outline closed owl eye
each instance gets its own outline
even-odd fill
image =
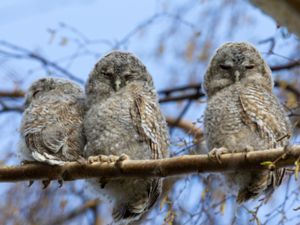
[[[41,90],[37,90],[33,92],[32,96],[34,97],[38,96],[37,95],[40,91]]]
[[[248,69],[253,69],[254,67],[254,65],[252,64],[248,65],[246,65],[245,68]]]
[[[225,70],[229,70],[232,66],[230,65],[222,64],[218,65],[221,66],[219,67]]]
[[[135,77],[131,74],[125,74],[124,76],[125,80],[131,80]]]
[[[104,77],[109,78],[112,76],[112,73],[104,71],[101,72],[101,73]]]

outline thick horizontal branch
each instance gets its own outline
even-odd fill
[[[80,164],[76,162],[67,163],[63,166],[51,166],[39,164],[29,164],[20,166],[0,167],[0,182],[12,182],[28,180],[52,179],[62,179],[66,181],[81,179],[100,177],[163,177],[191,173],[216,172],[221,172],[237,170],[258,170],[268,168],[260,163],[270,161],[275,162],[276,167],[281,167],[292,166],[300,157],[300,145],[296,145],[285,148],[256,151],[245,153],[222,154],[221,159],[221,163],[214,159],[210,158],[206,155],[188,155],[166,159],[154,160],[126,160],[119,164],[111,163]]]

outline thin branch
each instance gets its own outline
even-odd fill
[[[85,204],[80,207],[75,209],[67,214],[57,218],[50,222],[44,224],[50,225],[54,225],[52,224],[58,225],[63,224],[68,221],[73,219],[85,213],[87,210],[92,209],[98,205],[99,204],[99,200],[95,199],[96,200],[90,200],[85,203]]]
[[[9,57],[21,59],[19,58],[27,58],[36,60],[40,62],[43,66],[52,68],[60,72],[66,76],[67,77],[73,80],[82,84],[83,80],[80,79],[64,68],[60,66],[54,62],[49,60],[44,57],[24,48],[8,42],[4,41],[0,41],[0,45],[1,45],[14,51],[19,52],[17,53],[9,52],[2,50],[0,50],[0,54],[5,55]]]
[[[7,112],[23,112],[24,108],[21,106],[8,106],[2,101],[0,101],[0,107],[1,105],[0,113]]]
[[[283,70],[292,69],[292,68],[300,66],[300,60],[296,60],[286,64],[273,66],[270,67],[272,71],[276,71]]]
[[[203,133],[201,129],[197,127],[196,127],[195,123],[193,123],[189,121],[182,119],[181,119],[178,123],[176,118],[168,117],[167,116],[166,120],[169,126],[172,127],[176,127],[180,128],[186,132],[188,134],[194,136],[196,140],[200,140],[203,136]]]
[[[198,100],[200,98],[205,96],[205,94],[203,93],[196,93],[194,94],[185,94],[177,96],[173,96],[162,98],[159,100],[159,103],[164,103],[180,101],[185,100]]]
[[[191,173],[216,172],[221,172],[239,170],[255,170],[268,169],[267,165],[272,169],[281,167],[292,166],[300,155],[300,145],[295,145],[287,148],[283,148],[255,151],[244,153],[237,153],[223,154],[221,157],[221,163],[214,159],[210,158],[206,155],[187,155],[178,157],[156,160],[127,160],[117,163],[104,163],[82,164],[75,162],[71,162],[61,166],[52,166],[41,164],[29,164],[18,166],[14,166],[0,167],[0,182],[13,182],[29,180],[35,180],[48,179],[53,180],[62,179],[66,181],[99,177],[163,177]],[[262,162],[274,162],[276,159],[276,165],[273,163],[266,163],[262,166]]]

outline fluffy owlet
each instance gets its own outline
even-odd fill
[[[43,78],[34,82],[31,86],[26,95],[25,104],[25,109],[22,120],[21,129],[21,139],[22,145],[20,150],[22,159],[26,161],[35,161],[42,162],[53,165],[60,165],[67,161],[75,161],[80,159],[84,148],[85,140],[83,133],[84,99],[84,93],[78,85],[70,81],[57,78]]]
[[[85,152],[87,156],[91,156],[102,155],[101,160],[107,160],[114,161],[117,157],[108,156],[110,155],[118,156],[125,154],[132,159],[157,159],[164,158],[169,156],[168,147],[168,132],[165,120],[160,110],[157,97],[156,92],[153,86],[152,79],[146,68],[139,59],[130,53],[124,52],[114,51],[103,57],[95,66],[90,75],[86,85],[87,105],[88,109],[84,121],[84,127],[87,138],[87,144],[85,148]],[[98,193],[114,204],[113,215],[115,222],[124,222],[137,219],[155,203],[161,191],[161,179],[155,178],[115,178],[113,179],[99,179],[91,181],[93,187],[95,187]]]
[[[204,78],[204,88],[207,94],[208,100],[204,121],[207,145],[210,153],[219,154],[228,151],[238,152],[252,150],[262,150],[273,148],[287,146],[291,132],[291,126],[283,108],[276,97],[272,92],[273,84],[271,70],[255,47],[247,43],[242,42],[240,43],[226,43],[217,50],[210,63]],[[273,172],[267,170],[263,171],[227,173],[225,177],[229,185],[238,188],[237,201],[240,203],[256,197],[263,193],[270,195],[276,186],[280,184],[284,173],[284,169],[278,169]]]

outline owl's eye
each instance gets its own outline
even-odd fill
[[[131,80],[135,77],[131,74],[125,74],[124,76],[125,80]]]
[[[221,69],[228,70],[232,67],[229,65],[223,64],[221,64],[219,65]]]
[[[252,64],[248,65],[246,65],[245,68],[248,69],[253,69],[254,67],[254,65]]]
[[[112,76],[112,73],[104,71],[101,72],[101,73],[104,77],[109,78]]]
[[[41,90],[37,90],[33,92],[32,96],[34,97],[38,96],[37,95],[40,91]]]

